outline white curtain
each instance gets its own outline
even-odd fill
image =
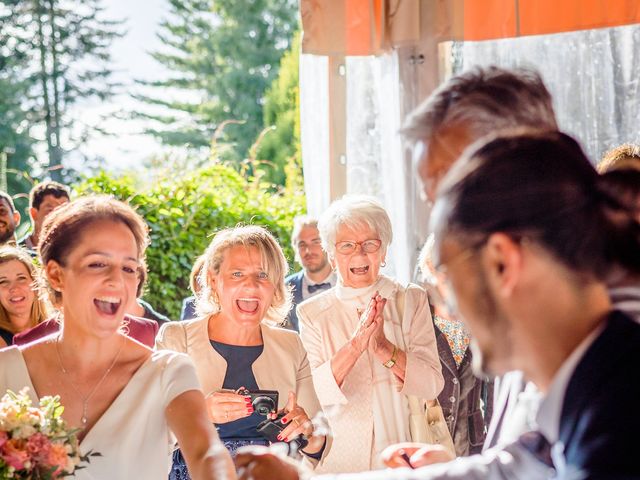
[[[301,141],[305,190],[308,215],[319,216],[330,205],[329,146],[328,61],[328,57],[304,54],[300,58],[300,100],[301,122]]]

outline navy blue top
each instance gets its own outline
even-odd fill
[[[263,345],[253,346],[245,346],[229,345],[211,340],[211,345],[226,361],[228,366],[222,388],[236,390],[241,387],[251,390],[257,390],[258,386],[251,367],[254,362],[263,353]],[[257,425],[266,419],[255,411],[252,415],[233,421],[222,424],[217,424],[218,431],[220,438],[224,440],[249,439],[264,439],[256,430]]]
[[[13,342],[13,338],[14,334],[11,332],[7,330],[0,328],[0,338],[2,338],[8,346],[11,346]]]

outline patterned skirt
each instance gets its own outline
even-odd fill
[[[173,453],[173,459],[171,469],[169,475],[169,480],[190,480],[190,478],[186,463],[180,449],[176,449]],[[232,456],[234,456],[237,449],[244,446],[251,445],[263,445],[268,446],[269,442],[263,438],[259,438],[255,439],[232,439],[222,440],[226,448],[228,449]]]

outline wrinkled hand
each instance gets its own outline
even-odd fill
[[[222,424],[237,420],[248,416],[253,413],[250,397],[246,397],[238,394],[232,391],[218,391],[210,394],[206,397],[206,401],[210,419],[217,424]]]
[[[385,465],[392,468],[408,467],[412,468],[416,468],[437,463],[442,463],[450,461],[455,458],[447,449],[440,445],[436,444],[428,444],[420,443],[406,442],[392,445],[383,450],[381,457]]]
[[[289,392],[288,401],[283,410],[286,415],[279,420],[283,425],[287,425],[279,434],[278,439],[282,441],[287,442],[301,435],[309,438],[313,433],[313,425],[307,414],[303,408],[297,404],[296,396],[294,392]]]
[[[350,342],[359,353],[363,353],[368,347],[371,336],[375,330],[376,324],[375,320],[377,315],[378,306],[382,299],[377,290],[369,302],[364,312],[358,312],[360,321],[353,334]]]
[[[369,339],[368,348],[370,352],[375,354],[378,350],[384,348],[389,343],[384,333],[384,322],[383,311],[385,304],[386,306],[387,299],[377,295],[376,302],[376,315],[373,322],[373,331]]]
[[[239,480],[299,480],[300,477],[297,464],[286,457],[281,458],[273,453],[268,447],[260,446],[252,446],[239,448],[234,459]]]

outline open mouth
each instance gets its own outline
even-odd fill
[[[352,267],[349,269],[352,274],[357,275],[366,275],[370,267],[367,265],[364,266],[356,267]]]
[[[120,299],[113,297],[103,297],[94,299],[94,303],[100,312],[109,315],[114,315],[117,311],[121,303]]]
[[[250,298],[241,298],[236,300],[236,304],[239,310],[244,313],[252,314],[257,312],[259,305],[258,299]]]
[[[16,297],[12,297],[8,300],[12,303],[19,303],[23,302],[26,298],[25,296],[14,296]]]

